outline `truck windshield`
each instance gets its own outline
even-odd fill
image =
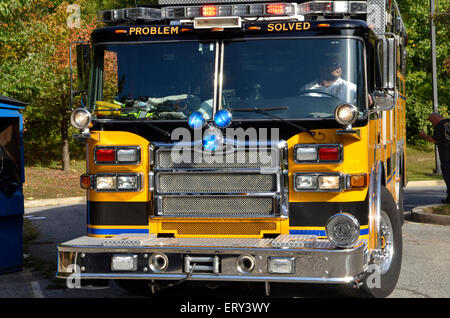
[[[217,108],[232,109],[234,118],[271,119],[261,113],[244,111],[240,113],[239,109],[280,107],[272,115],[287,119],[334,118],[334,108],[343,103],[349,103],[358,107],[362,117],[365,107],[365,86],[363,72],[363,45],[360,40],[344,38],[292,38],[286,39],[267,38],[234,41],[212,42],[189,41],[183,42],[162,42],[131,44],[114,44],[96,45],[91,106],[98,110],[98,116],[132,119],[152,119],[156,120],[175,119],[185,119],[194,111],[201,111],[207,119],[213,118],[214,104]],[[222,98],[217,101],[213,100],[215,88],[214,83],[222,86],[216,88]],[[223,61],[223,68],[218,64],[219,59]],[[223,51],[217,48],[223,45]]]
[[[121,111],[99,111],[97,116],[114,117],[120,116],[125,119],[185,119],[193,112],[201,109],[207,118],[212,117],[213,82],[214,84],[216,44],[212,42],[196,42],[162,42],[154,43],[97,45],[95,49],[94,80],[93,93],[95,100],[92,106],[99,110],[114,109]]]
[[[334,118],[334,111],[337,106],[343,103],[350,103],[364,111],[364,87],[362,67],[362,42],[352,39],[312,39],[288,39],[233,41],[225,43],[224,56],[222,102],[222,108],[233,108],[233,118],[268,118],[265,115],[247,112],[238,112],[238,108],[261,107],[280,107],[282,110],[271,112],[276,116],[288,119],[321,118]]]

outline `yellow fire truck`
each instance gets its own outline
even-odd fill
[[[400,273],[402,255],[403,189],[405,183],[405,66],[407,34],[395,0],[337,1],[310,1],[208,0],[160,0],[158,5],[142,5],[132,8],[101,11],[98,18],[106,25],[93,31],[90,43],[76,43],[80,88],[71,92],[82,96],[83,107],[72,110],[72,125],[81,131],[75,136],[87,143],[87,172],[81,176],[81,187],[87,190],[87,235],[58,244],[58,277],[93,284],[113,280],[126,289],[141,284],[155,289],[182,281],[211,282],[262,282],[268,294],[272,283],[298,283],[341,284],[360,296],[386,297],[394,290]]]

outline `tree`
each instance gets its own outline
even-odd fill
[[[87,40],[91,31],[97,26],[96,17],[96,4],[85,0],[79,2],[86,9],[80,20],[80,28],[70,28],[67,24],[69,3],[55,0],[16,0],[8,1],[0,0],[0,69],[0,90],[3,94],[29,102],[24,114],[25,126],[24,140],[26,145],[26,160],[41,159],[36,157],[51,158],[56,144],[60,143],[63,170],[67,171],[69,167],[69,122],[70,110],[69,106],[70,94],[69,60],[68,55],[70,42],[79,39]]]
[[[429,0],[399,0],[398,3],[404,21],[406,26],[409,38],[406,85],[407,87],[407,138],[409,143],[420,145],[426,143],[418,135],[419,131],[424,127],[430,128],[431,126],[427,120],[429,113],[433,111],[432,100],[431,55],[430,32],[430,13]],[[444,115],[448,115],[448,106],[450,103],[450,98],[449,87],[450,83],[449,76],[449,54],[450,44],[448,40],[449,31],[448,14],[449,8],[445,1],[436,1],[436,15],[442,19],[442,23],[437,21],[436,28],[438,83],[438,89],[440,110]]]

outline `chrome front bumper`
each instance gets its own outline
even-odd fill
[[[160,238],[150,235],[122,234],[109,239],[84,236],[58,245],[58,268],[57,277],[62,278],[77,277],[81,279],[127,279],[172,280],[235,281],[290,282],[321,283],[349,283],[355,280],[365,271],[368,260],[367,240],[359,240],[352,249],[337,249],[327,240],[318,240],[315,236],[291,235],[279,235],[276,239],[230,238]],[[270,273],[268,266],[269,260],[275,258],[292,259],[293,269],[292,273]],[[112,270],[112,257],[117,255],[132,256],[136,261],[133,269],[122,271]],[[155,253],[161,253],[167,256],[168,266],[162,271],[154,270],[149,262]],[[239,264],[239,257],[245,255],[250,256],[255,261],[252,271],[243,271]]]

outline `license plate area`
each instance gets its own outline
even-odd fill
[[[192,274],[193,273],[213,273],[217,275],[220,274],[220,259],[218,255],[212,256],[198,256],[186,255],[184,258],[184,272]]]

